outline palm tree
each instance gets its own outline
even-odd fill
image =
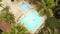
[[[47,18],[47,19],[45,23],[45,29],[46,27],[45,31],[43,28],[43,33],[46,34],[47,34],[46,31],[46,29],[49,33],[50,34],[58,34],[59,33],[58,30],[59,24],[56,19],[55,17],[51,17]],[[57,6],[55,5],[59,5],[58,4],[51,0],[48,0],[48,2],[46,1],[42,1],[42,3],[38,3],[43,6],[39,9],[40,14],[44,15],[45,14],[48,16],[53,16],[53,13],[51,12],[53,12],[51,8]],[[50,4],[49,5],[49,3],[50,3]]]
[[[4,20],[9,23],[12,24],[10,23],[15,23],[14,19],[15,21],[15,19],[13,14],[9,12],[9,8],[8,7],[4,7],[6,8],[2,8],[4,9],[2,10],[0,15],[0,19]]]
[[[12,31],[2,32],[2,34],[28,34],[27,30],[22,24],[18,23],[17,25],[13,24],[10,26],[12,27],[11,30]]]
[[[46,14],[49,18],[49,16],[53,16],[53,12],[51,8],[57,5],[56,4],[54,1],[55,0],[44,0],[46,1],[42,0],[39,2],[38,1],[38,6],[39,6],[37,10],[39,11],[40,15],[45,15]]]
[[[53,8],[54,16],[58,19],[60,19],[60,5],[58,5]]]
[[[49,34],[56,34],[60,33],[60,32],[57,31],[59,31],[58,27],[59,29],[60,25],[57,21],[55,17],[51,17],[49,18],[45,21],[45,25],[44,28],[43,28],[39,31],[42,31],[37,33]]]
[[[53,12],[51,8],[57,5],[58,0],[55,2],[55,0],[27,0],[28,2],[36,6],[37,10],[40,14],[41,15],[45,15],[46,13],[47,17],[53,16]]]
[[[45,27],[49,30],[49,28],[53,31],[54,34],[58,34],[58,29],[59,25],[55,17],[51,17],[47,19],[45,25]],[[48,28],[47,28],[47,27],[48,27]]]

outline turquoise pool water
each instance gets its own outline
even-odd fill
[[[30,11],[30,7],[26,4],[23,2],[20,7],[25,11],[23,12],[28,12],[29,9]]]
[[[38,15],[38,14],[35,10],[31,10],[31,13],[27,15],[26,15],[19,20],[24,24],[24,27],[25,25],[27,29],[33,32],[38,26],[42,21],[42,17]],[[28,12],[30,10],[29,6],[24,3],[22,3],[20,7],[25,11],[23,12]]]
[[[28,29],[33,32],[36,28],[42,21],[42,17],[41,17],[34,11],[31,12],[31,13],[25,16],[21,19],[21,21],[26,27]]]

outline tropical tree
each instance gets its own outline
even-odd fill
[[[46,22],[45,22],[45,27],[42,29],[42,32],[43,34],[59,34],[59,29],[58,28],[60,27],[60,23],[57,22],[57,19],[55,17],[49,17],[49,18],[47,18]],[[44,15],[44,14],[47,14],[48,16],[51,16],[53,13],[52,12],[54,11],[50,8],[54,7],[59,4],[57,4],[57,0],[56,3],[53,1],[52,0],[50,1],[50,0],[48,0],[48,2],[47,3],[45,3],[46,1],[43,1],[44,3],[39,3],[44,5],[42,5],[42,8],[39,9],[40,14]],[[49,4],[50,2],[51,4]],[[45,8],[43,6],[45,6]],[[40,31],[39,33],[41,33]],[[47,11],[47,10],[49,10]],[[45,3],[45,4],[44,3]],[[55,9],[54,9],[55,10]]]
[[[42,1],[38,2],[39,6],[38,10],[40,14],[41,15],[45,15],[46,14],[49,18],[49,16],[53,16],[53,12],[51,8],[57,5],[56,1],[55,3],[54,0],[40,0]]]
[[[58,29],[60,26],[60,25],[57,21],[55,17],[51,17],[49,18],[45,21],[45,25],[43,29],[39,30],[42,31],[37,33],[49,34],[59,34],[59,29]]]
[[[14,19],[15,21],[15,19],[13,14],[9,12],[9,8],[8,7],[4,7],[6,8],[2,8],[4,9],[2,10],[0,15],[0,19],[4,20],[9,23],[15,23]]]
[[[17,25],[13,24],[12,23],[11,28],[12,26],[11,31],[2,32],[2,34],[28,34],[27,30],[22,24],[18,23]]]
[[[54,1],[56,0],[27,0],[28,2],[36,6],[37,10],[41,16],[46,14],[48,17],[53,16],[53,11],[54,10],[50,9],[57,5],[58,0]]]
[[[60,5],[55,6],[53,9],[52,7],[54,15],[57,19],[60,19]]]
[[[53,28],[57,28],[58,24],[56,18],[55,17],[51,17],[49,18],[45,21],[45,23],[46,21],[45,26],[48,26],[52,28],[55,27]]]
[[[52,30],[53,28],[54,32],[52,33],[57,34],[58,34],[58,29],[60,26],[60,25],[55,17],[50,17],[52,18],[48,18],[46,21],[45,26],[50,28]]]

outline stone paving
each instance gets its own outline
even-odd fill
[[[15,17],[15,21],[17,22],[18,17],[20,17],[23,13],[23,12],[19,10],[19,3],[12,2],[9,0],[3,0],[3,3],[10,8],[11,9],[9,9],[11,13],[13,13]]]
[[[21,1],[19,2],[15,2],[17,1],[12,2],[9,0],[3,0],[3,3],[10,8],[11,9],[9,9],[11,13],[13,13],[15,17],[15,21],[18,23],[19,20],[20,22],[20,17],[26,14],[27,13],[22,12],[25,10],[21,10],[19,7],[22,2]],[[46,16],[43,16],[43,20],[44,18],[43,23],[46,18]],[[32,11],[32,7],[34,6],[31,6],[27,3],[30,7]],[[39,24],[38,29],[40,26]]]

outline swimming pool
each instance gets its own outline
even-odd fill
[[[42,23],[42,17],[41,17],[34,11],[31,12],[31,13],[27,15],[22,18],[21,17],[21,21],[27,28],[28,29],[33,32],[40,23],[41,21]]]
[[[20,5],[20,9],[21,8],[25,11],[23,12],[28,12],[30,9],[30,7],[26,4],[24,2]]]
[[[32,10],[31,11],[28,15],[26,15],[19,20],[24,24],[24,25],[26,28],[32,32],[36,31],[35,30],[40,24],[43,20],[41,16],[38,16],[40,15],[36,12],[38,11]],[[21,7],[24,11],[25,12],[27,12],[31,9],[28,7],[29,6],[24,3],[23,4],[22,2]]]

